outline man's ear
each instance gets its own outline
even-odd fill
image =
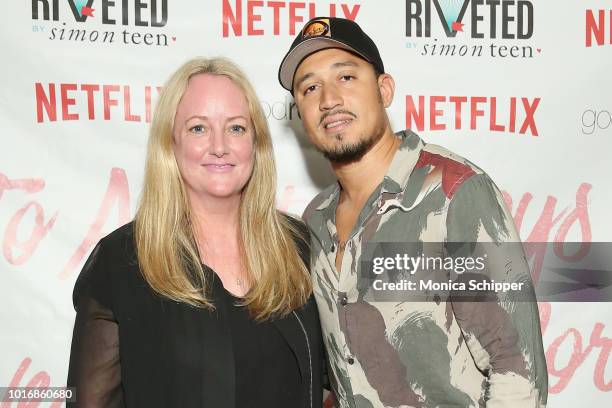
[[[393,77],[388,74],[384,73],[378,76],[378,84],[383,104],[385,108],[388,108],[391,104],[393,100],[395,88],[395,83]]]

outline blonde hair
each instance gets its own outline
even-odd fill
[[[198,58],[186,62],[169,79],[160,93],[151,125],[148,144],[142,195],[135,218],[135,241],[140,269],[145,279],[154,291],[167,298],[197,307],[214,308],[210,295],[211,277],[202,266],[193,230],[188,197],[174,156],[172,132],[176,110],[191,77],[200,74],[222,75],[233,81],[243,92],[247,100],[254,129],[254,163],[251,177],[242,192],[239,223],[242,258],[251,287],[244,300],[252,315],[259,320],[285,315],[305,304],[312,291],[309,273],[299,254],[294,237],[305,240],[292,221],[275,209],[276,183],[276,171],[271,137],[265,116],[255,92],[245,75],[233,62],[222,58]]]

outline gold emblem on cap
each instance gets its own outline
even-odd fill
[[[326,36],[330,37],[331,35],[329,23],[329,19],[319,19],[312,22],[303,28],[302,33],[304,38],[319,36]]]

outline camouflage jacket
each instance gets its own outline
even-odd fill
[[[340,271],[336,271],[335,264],[338,242],[335,224],[335,214],[340,192],[338,182],[322,192],[307,206],[303,216],[312,233],[311,272],[328,356],[331,382],[338,406],[345,408],[388,407],[540,407],[547,405],[547,376],[537,304],[534,296],[527,302],[453,302],[451,298],[435,302],[376,301],[369,295],[370,287],[359,284],[361,258],[367,244],[373,242],[457,242],[482,241],[491,242],[520,241],[511,216],[503,203],[502,195],[487,175],[473,164],[441,147],[425,143],[413,132],[406,130],[397,134],[402,142],[383,180],[362,210],[346,243]],[[526,270],[529,282],[528,266],[521,248],[517,266]]]

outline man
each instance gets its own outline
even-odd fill
[[[430,302],[377,301],[371,285],[364,285],[363,257],[373,243],[441,243],[448,252],[451,243],[494,242],[498,247],[503,243],[520,241],[499,190],[484,172],[466,160],[438,146],[426,144],[410,129],[393,134],[385,109],[393,102],[394,79],[386,73],[376,45],[355,22],[337,18],[316,18],[308,22],[296,38],[280,66],[279,77],[282,86],[293,94],[304,128],[315,147],[329,159],[338,182],[320,193],[306,208],[303,216],[312,233],[312,274],[330,366],[331,384],[340,407],[544,407],[547,399],[547,378],[537,306],[532,291],[527,301],[466,302],[452,296],[434,298]],[[529,271],[521,248],[519,256],[514,255],[501,263],[501,275]],[[531,283],[528,273],[522,280]]]

